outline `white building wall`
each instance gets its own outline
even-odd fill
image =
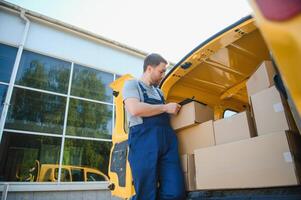
[[[73,62],[105,71],[119,74],[121,75],[129,73],[137,77],[139,77],[142,73],[143,57],[124,51],[119,48],[115,48],[99,41],[93,39],[85,38],[80,35],[67,30],[46,24],[41,23],[34,20],[30,20],[31,22],[27,39],[25,45],[25,49],[31,50],[35,52]],[[17,46],[22,37],[22,35],[25,24],[19,15],[0,9],[0,42]]]
[[[6,12],[0,8],[0,42],[5,43],[16,46],[21,42],[22,36],[24,30],[25,24],[21,18],[16,15],[15,14]]]

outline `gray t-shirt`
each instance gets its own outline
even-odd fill
[[[128,98],[137,98],[139,101],[144,102],[143,92],[142,92],[140,87],[138,85],[138,81],[146,90],[148,97],[151,98],[161,100],[161,98],[157,91],[156,87],[147,85],[141,81],[140,80],[132,79],[133,80],[126,81],[124,87],[122,91],[123,97],[123,101],[127,99]],[[127,118],[129,123],[129,127],[143,123],[143,121],[141,117],[137,117],[133,116],[128,112],[126,110],[127,114]],[[163,97],[163,94],[161,90],[159,88],[159,91]]]

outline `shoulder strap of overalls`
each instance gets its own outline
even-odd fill
[[[138,79],[136,79],[137,87],[140,98],[140,101],[144,101],[145,99],[144,94],[145,92],[144,91],[145,89],[141,84]],[[143,95],[143,100],[142,98],[140,90],[142,91]]]
[[[159,89],[157,87],[155,88],[161,99],[163,103],[164,104],[165,104],[165,100]]]

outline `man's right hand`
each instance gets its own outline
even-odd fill
[[[182,106],[176,103],[169,103],[164,105],[166,110],[166,113],[173,114],[177,114],[179,111],[181,107]]]

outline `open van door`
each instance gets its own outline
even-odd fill
[[[287,95],[288,100],[297,125],[301,134],[301,57],[300,59],[301,51],[301,0],[285,0],[287,1],[279,0],[249,0],[253,10],[257,25],[268,46],[276,65],[281,75]]]
[[[112,147],[110,155],[110,160],[109,165],[108,174],[110,178],[110,183],[111,183],[109,187],[112,192],[112,195],[122,198],[130,198],[134,193],[134,187],[132,183],[132,176],[128,159],[128,142],[127,144],[128,136],[128,130],[126,115],[125,110],[123,105],[122,90],[124,83],[129,80],[134,78],[130,75],[124,75],[109,85],[113,91],[114,100],[116,108],[115,111],[115,117],[116,117],[114,130],[112,136]]]

